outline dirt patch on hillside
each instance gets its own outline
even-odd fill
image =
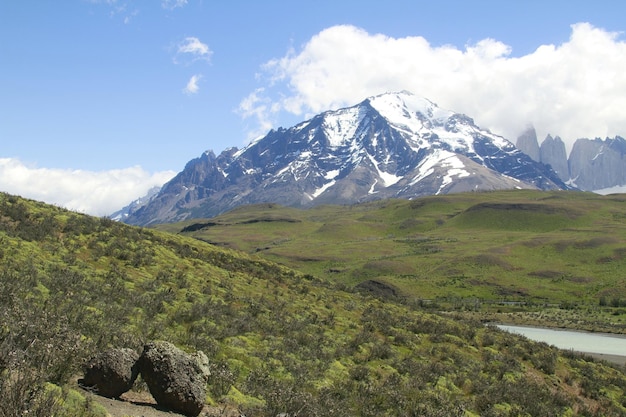
[[[466,258],[467,261],[475,265],[483,267],[498,267],[508,271],[511,271],[515,269],[512,265],[503,259],[493,254],[478,254],[480,255],[471,256]]]
[[[130,391],[124,394],[118,399],[113,399],[100,396],[84,390],[78,387],[95,402],[103,406],[111,417],[177,417],[175,416],[186,417],[182,414],[180,414],[159,406],[148,392],[138,392]],[[206,405],[200,415],[200,417],[240,417],[241,413],[238,410],[228,406],[216,407]]]
[[[547,214],[551,215],[556,214],[565,215],[572,219],[577,217],[581,214],[578,210],[571,208],[546,204],[528,203],[500,203],[486,202],[484,203],[480,203],[470,207],[466,210],[467,212],[478,211],[487,209],[507,212],[514,211],[519,211],[526,212]]]
[[[399,291],[395,287],[390,284],[375,280],[367,280],[362,282],[355,286],[356,290],[370,293],[376,296],[387,298],[394,298],[399,295]]]

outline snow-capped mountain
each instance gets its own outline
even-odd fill
[[[117,221],[125,221],[127,217],[136,211],[150,202],[158,194],[161,189],[158,185],[149,189],[146,195],[137,199],[133,201],[129,204],[121,209],[108,216],[111,219]]]
[[[382,198],[413,198],[419,196],[469,191],[521,188],[562,189],[567,187],[550,168],[534,161],[507,140],[480,128],[467,116],[442,109],[432,102],[407,92],[385,94],[369,98],[355,106],[323,113],[288,129],[274,130],[240,150],[235,148],[227,149],[218,156],[209,151],[188,163],[183,171],[166,184],[150,202],[127,217],[127,223],[143,225],[177,221],[195,217],[210,217],[243,204],[270,202],[299,207],[306,207],[321,204],[348,204]]]

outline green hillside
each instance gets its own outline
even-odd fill
[[[105,219],[87,216],[0,193],[0,416],[98,415],[91,401],[69,401],[73,378],[86,358],[107,347],[129,347],[139,350],[147,340],[165,339],[187,350],[203,350],[210,358],[212,370],[207,403],[241,410],[247,416],[275,416],[281,413],[302,416],[626,416],[626,376],[623,368],[517,337],[456,314],[438,315],[405,300],[384,299],[352,291],[349,285],[368,277],[392,280],[404,294],[417,294],[423,280],[423,298],[431,298],[461,290],[471,294],[473,284],[464,277],[437,290],[441,269],[459,269],[458,276],[487,276],[520,267],[521,262],[508,253],[523,254],[544,243],[565,264],[586,249],[590,271],[599,264],[619,270],[621,238],[604,229],[604,217],[610,213],[617,229],[621,211],[618,200],[555,194],[536,202],[563,210],[533,210],[535,235],[507,217],[500,218],[510,227],[506,238],[494,222],[490,202],[493,194],[404,202],[394,201],[339,209],[326,207],[304,212],[266,206],[242,209],[211,221],[191,234],[204,239],[238,246],[248,254],[168,232],[131,227]],[[567,232],[559,222],[562,216],[573,217],[567,228],[580,231],[577,240],[564,239]],[[303,273],[258,257],[268,256],[303,269]],[[563,279],[568,293],[589,284]],[[558,270],[560,263],[539,268],[539,259],[528,271]],[[600,282],[589,300],[609,288]],[[558,285],[551,286],[531,296],[541,298]],[[47,402],[66,397],[63,413],[55,410],[64,404]],[[493,285],[484,285],[479,294],[493,294]],[[222,235],[203,234],[218,227]],[[545,243],[537,242],[539,232],[545,235]],[[478,261],[488,254],[494,261]],[[49,389],[51,382],[62,389]],[[453,257],[458,264],[446,264]],[[573,276],[587,276],[585,270]]]
[[[389,200],[353,206],[326,206],[303,211],[272,205],[260,205],[243,207],[209,220],[195,220],[180,224],[159,226],[167,230],[257,255],[315,276],[352,287],[370,279],[391,286],[399,296],[412,300],[430,300],[447,308],[480,306],[483,311],[496,311],[518,303],[535,306],[597,307],[601,304],[623,306],[626,302],[626,195],[602,196],[590,193],[525,191],[519,190],[487,193],[472,193],[419,198],[413,201]],[[616,332],[626,332],[625,316],[610,312],[612,327],[601,329]],[[598,321],[604,320],[600,311],[595,311]]]

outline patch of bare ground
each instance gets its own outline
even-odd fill
[[[470,262],[479,266],[489,267],[496,266],[509,271],[515,269],[511,264],[494,254],[481,254],[465,258]]]
[[[577,276],[569,276],[565,273],[561,271],[545,270],[540,270],[536,271],[528,272],[528,275],[534,277],[539,278],[543,278],[553,280],[560,280],[560,279],[575,283],[583,284],[592,282],[593,278],[589,277]]]
[[[177,416],[186,417],[182,414],[180,414],[159,406],[148,392],[140,392],[130,391],[121,395],[118,399],[107,398],[94,394],[79,387],[83,392],[96,402],[104,407],[107,411],[110,417],[175,417]],[[241,417],[240,411],[235,408],[226,405],[218,406],[212,406],[206,405],[198,417]]]

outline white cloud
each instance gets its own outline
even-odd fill
[[[196,37],[187,37],[180,43],[177,46],[176,54],[174,58],[174,63],[184,63],[189,64],[199,60],[203,60],[209,62],[213,52],[210,49],[207,44],[203,43]]]
[[[118,0],[86,0],[90,3],[100,5],[105,5],[110,8],[109,17],[114,18],[121,18],[124,24],[128,24],[140,13],[138,9],[128,5],[132,4],[124,1],[118,3]]]
[[[199,91],[199,87],[198,83],[202,77],[202,75],[196,74],[191,77],[186,86],[183,90],[184,93],[190,95],[195,94]]]
[[[172,171],[150,173],[137,166],[123,169],[96,172],[92,171],[41,168],[28,166],[17,159],[11,158],[0,158],[0,191],[18,195],[67,208],[76,211],[98,216],[108,215],[127,205],[137,198],[146,195],[149,189],[155,186],[161,186],[176,174]]]
[[[253,140],[263,135],[273,127],[273,121],[276,114],[279,110],[279,106],[274,105],[272,109],[272,104],[268,98],[264,96],[265,89],[259,88],[242,100],[239,106],[238,111],[241,116],[245,118],[254,117],[257,123],[257,126],[248,132],[248,140]]]
[[[169,10],[173,10],[179,7],[183,7],[187,4],[187,0],[162,0],[161,5],[163,9]]]
[[[511,47],[493,39],[485,39],[461,49],[451,45],[433,46],[422,36],[395,38],[379,34],[371,34],[352,26],[335,26],[324,30],[313,37],[298,51],[291,50],[283,57],[271,60],[262,66],[261,80],[266,84],[241,101],[240,112],[243,116],[256,118],[262,127],[281,114],[294,114],[305,118],[322,111],[355,104],[369,96],[391,91],[407,90],[430,99],[444,108],[470,115],[480,126],[514,140],[529,122],[535,125],[540,141],[549,133],[561,136],[568,146],[579,137],[599,137],[626,135],[626,120],[623,116],[626,100],[626,43],[619,38],[621,34],[608,32],[586,23],[572,24],[570,40],[558,45],[541,45],[532,53],[518,57],[513,57]]]

